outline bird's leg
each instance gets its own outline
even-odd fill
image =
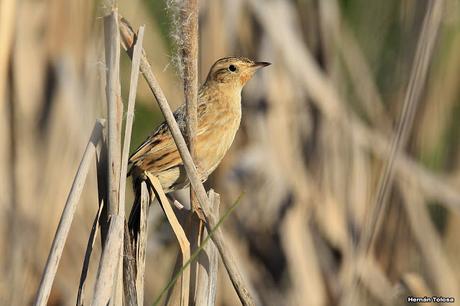
[[[188,240],[184,230],[182,226],[179,222],[157,177],[154,176],[147,172],[144,172],[153,187],[154,191],[157,193],[159,202],[162,207],[169,222],[174,232],[179,243],[182,255],[182,266],[189,261],[191,255],[190,252],[190,244]],[[191,270],[187,267],[182,274],[181,299],[181,305],[185,306],[189,305],[190,272]]]

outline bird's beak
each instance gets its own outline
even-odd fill
[[[252,66],[252,67],[257,69],[265,67],[271,65],[271,63],[267,62],[255,62]]]

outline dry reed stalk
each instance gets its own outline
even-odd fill
[[[193,191],[194,190],[190,190],[190,201],[192,209],[184,220],[185,226],[185,230],[187,234],[190,243],[191,255],[198,249],[203,238],[203,229],[204,229],[202,220],[198,216],[195,212],[200,213],[196,208],[199,209],[199,205],[196,201]],[[196,301],[196,294],[198,290],[203,290],[206,286],[206,284],[202,284],[198,282],[199,277],[200,273],[207,273],[199,263],[198,261],[194,261],[190,263],[190,277],[189,300],[192,301]]]
[[[146,250],[148,227],[148,221],[147,217],[150,203],[151,203],[146,181],[142,181],[140,188],[140,204],[139,231],[136,241],[131,241],[131,235],[129,231],[128,225],[125,221],[124,229],[123,256],[124,265],[123,267],[124,297],[124,301],[126,305],[135,306],[144,304],[144,282],[145,270]]]
[[[97,143],[99,142],[104,124],[104,121],[98,120],[95,124],[89,141],[87,145],[78,169],[62,213],[60,220],[52,245],[34,303],[35,306],[43,306],[47,304],[49,296],[59,263],[76,209],[81,193],[83,189],[90,166],[91,161],[95,155]]]
[[[133,248],[129,231],[127,223],[125,223],[124,229],[123,252],[123,280],[124,284],[123,288],[124,292],[124,301],[126,305],[131,306],[138,306],[138,298],[136,286],[136,260],[133,253]],[[141,197],[145,195],[146,186],[144,181],[141,185]]]
[[[88,271],[91,257],[95,241],[96,241],[98,228],[101,227],[101,216],[105,208],[107,201],[106,177],[107,161],[107,150],[106,133],[102,133],[100,142],[96,152],[96,171],[98,190],[98,199],[99,205],[98,210],[94,219],[90,234],[88,240],[80,276],[79,289],[78,289],[76,305],[79,306],[84,306],[84,298]],[[101,240],[103,236],[101,230]]]
[[[93,306],[105,306],[110,302],[111,296],[113,298],[115,282],[118,282],[119,254],[122,245],[124,221],[119,215],[115,215],[110,219],[109,228],[106,239],[104,242],[104,247],[99,264],[93,298],[91,304]]]
[[[125,207],[126,178],[129,156],[129,147],[130,147],[135,104],[138,82],[140,60],[142,52],[142,46],[145,27],[141,26],[138,32],[138,37],[133,52],[133,57],[131,71],[130,85],[128,101],[128,106],[126,114],[126,120],[121,164],[120,179],[120,199],[121,207]],[[136,281],[135,292],[136,290],[137,305],[143,305],[144,287],[145,255],[145,248],[144,246],[147,233],[145,223],[147,219],[146,215],[147,211],[144,204],[148,205],[142,195],[141,198],[141,230],[138,241],[142,246],[135,249],[143,255],[137,260]],[[130,291],[123,291],[129,295],[125,295],[125,301],[128,303],[133,303]],[[120,260],[124,262],[124,247],[120,255]],[[125,287],[134,287],[134,283],[125,283]],[[131,245],[128,243],[124,245]],[[121,269],[124,271],[125,275],[125,269]]]
[[[180,9],[181,31],[182,40],[181,49],[181,58],[183,66],[183,78],[184,92],[186,107],[186,139],[192,159],[196,159],[196,153],[195,142],[197,126],[198,80],[198,15],[198,0],[188,0],[183,3],[182,9]],[[193,213],[200,214],[198,201],[196,201],[194,189],[190,187],[190,200],[192,212],[186,221],[187,223],[186,230],[192,253],[199,247],[203,225],[201,220]],[[191,274],[185,277],[190,279],[190,286],[186,290],[182,289],[181,294],[188,294],[189,301],[195,301],[196,291],[198,276],[198,264],[195,260],[185,272]],[[181,301],[186,300],[182,297]],[[182,280],[182,284],[186,283]]]
[[[142,183],[141,188],[140,214],[140,218],[139,223],[140,223],[139,234],[137,241],[136,250],[136,285],[137,305],[144,305],[144,278],[145,274],[146,252],[147,243],[148,223],[148,211],[150,203],[150,199],[146,183]]]
[[[198,84],[198,0],[188,0],[182,5],[184,6],[181,12],[181,29],[183,42],[181,58],[183,63],[184,73],[183,79],[184,81],[184,89],[186,108],[187,142],[191,156],[195,159],[196,151],[194,145],[197,127],[197,118]]]
[[[146,26],[141,26],[138,31],[136,43],[134,47],[131,71],[130,85],[128,101],[128,105],[126,115],[126,120],[122,154],[120,176],[120,196],[119,201],[121,203],[125,203],[126,181],[127,176],[126,176],[128,164],[129,156],[129,149],[131,141],[132,128],[133,124],[135,103],[138,81],[140,60],[142,52],[142,45],[145,27]],[[122,207],[126,206],[123,204]]]
[[[119,71],[120,53],[120,38],[118,32],[118,15],[117,10],[115,7],[108,16],[104,17],[105,54],[107,67],[106,74],[106,90],[108,118],[108,170],[109,196],[107,206],[109,216],[120,214],[124,214],[124,207],[119,206],[120,167],[121,155],[121,130],[123,107],[121,100]]]
[[[76,305],[79,306],[84,306],[84,299],[86,286],[86,282],[89,266],[91,256],[92,252],[97,236],[97,230],[99,226],[99,222],[101,214],[103,209],[104,203],[101,201],[93,223],[88,241],[87,246],[85,253],[79,285],[79,289],[78,289]]]
[[[175,120],[166,98],[153,73],[144,51],[143,53],[140,68],[150,88],[156,99],[165,118],[182,159],[188,176],[204,215],[206,228],[209,233],[218,222],[218,216],[213,215],[210,210],[207,196],[204,187],[198,177],[197,171],[189,152],[185,141]],[[217,229],[211,237],[217,248],[234,287],[243,305],[254,305],[254,302],[245,279],[243,278],[235,261],[227,245],[221,230]],[[131,28],[126,20],[122,19],[120,23],[120,31],[124,46],[130,55],[132,45],[135,40],[135,35]]]
[[[107,218],[109,225],[107,235],[103,241],[103,251],[99,265],[92,304],[93,305],[121,304],[123,288],[122,279],[123,260],[121,256],[123,240],[124,212],[124,201],[120,203],[120,173],[121,151],[121,131],[123,107],[121,100],[119,71],[120,53],[120,39],[118,31],[118,15],[116,7],[112,7],[111,12],[104,17],[105,56],[107,69],[106,72],[106,92],[108,119],[108,133],[107,142],[108,146],[107,157],[107,169],[106,167],[108,181],[107,212]]]
[[[143,305],[144,297],[144,281],[145,271],[146,249],[148,226],[148,219],[147,219],[149,206],[151,202],[146,181],[142,181],[140,188],[140,201],[139,232],[136,241],[131,241],[131,235],[129,231],[128,225],[125,221],[125,228],[123,245],[124,251],[123,256],[124,264],[123,271],[124,293],[124,300],[126,304],[132,306]]]
[[[219,257],[218,251],[213,243],[207,243],[198,258],[199,267],[203,267],[199,269],[196,292],[195,305],[215,305],[216,301],[217,284],[217,280]],[[220,196],[211,190],[208,197],[210,197],[212,213],[219,216]],[[203,241],[208,236],[203,235]]]

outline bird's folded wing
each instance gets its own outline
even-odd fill
[[[181,159],[174,141],[167,125],[164,122],[131,156],[129,162],[134,166],[144,171],[148,171],[155,175],[156,174],[171,168],[182,165],[182,159]]]

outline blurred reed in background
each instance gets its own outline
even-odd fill
[[[273,62],[272,66],[249,82],[243,93],[243,122],[232,149],[208,183],[221,194],[222,212],[243,192],[242,202],[224,225],[242,269],[254,287],[262,305],[402,305],[407,295],[421,296],[435,294],[459,298],[460,212],[460,0],[445,0],[432,58],[407,143],[394,164],[395,178],[389,189],[388,206],[372,252],[364,257],[358,256],[357,248],[374,202],[407,90],[425,14],[430,4],[429,0],[379,1],[353,0],[201,0],[200,5],[200,68],[202,81],[213,62],[220,57],[235,55]],[[32,303],[64,202],[95,119],[105,117],[104,86],[105,72],[100,3],[91,1],[26,1],[2,0],[0,15],[0,248],[1,252],[0,305],[26,305]],[[119,12],[135,25],[146,24],[144,44],[155,73],[173,109],[183,102],[182,85],[174,61],[174,24],[171,9],[176,1],[119,1]],[[97,186],[93,166],[74,220],[50,299],[49,305],[74,305],[84,253],[93,218],[97,210]],[[159,207],[152,205],[146,269],[145,304],[150,305],[171,276],[177,250],[174,238]],[[136,147],[162,119],[145,82],[140,80],[132,147]],[[225,271],[221,269],[216,305],[237,305],[238,301]],[[129,60],[122,54],[122,92],[125,102],[128,90]],[[98,260],[100,243],[92,260]],[[92,281],[96,271],[90,271],[89,276]]]

